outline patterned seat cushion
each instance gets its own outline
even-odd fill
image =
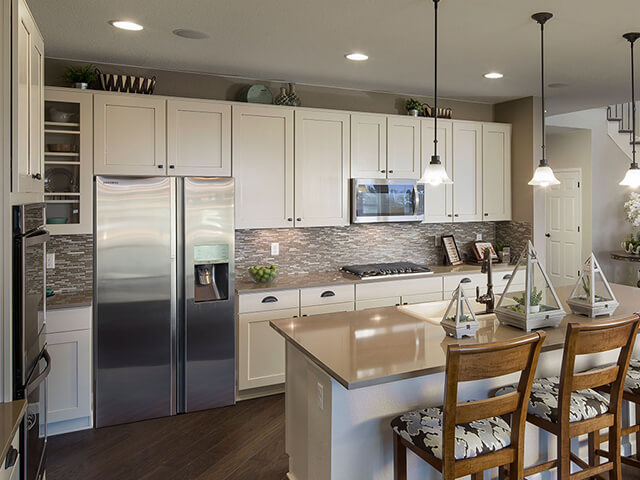
[[[455,432],[455,458],[459,460],[474,457],[501,449],[511,445],[511,428],[502,418],[493,417],[486,419],[457,425]],[[424,409],[408,412],[395,418],[391,423],[394,432],[420,449],[442,460],[442,426],[443,412],[442,407],[431,407]]]
[[[559,386],[560,379],[556,376],[551,377],[535,379],[533,383],[530,400],[528,408],[528,414],[536,416],[540,418],[554,423],[558,421],[558,409]],[[594,390],[589,389],[572,392],[569,421],[574,422],[592,418],[605,413],[608,411],[609,405],[607,398]],[[512,392],[516,390],[518,386],[514,385],[500,389],[496,392],[496,396]]]
[[[630,393],[637,395],[640,395],[640,359],[631,359],[628,369],[624,387],[624,391]]]

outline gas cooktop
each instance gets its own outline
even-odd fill
[[[384,263],[346,266],[342,267],[341,271],[353,274],[363,279],[369,279],[381,277],[394,277],[412,275],[424,275],[433,273],[428,266],[421,265],[410,262],[395,262],[391,263]]]

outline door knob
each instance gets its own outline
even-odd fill
[[[546,233],[545,236],[545,237],[550,238],[551,237],[550,233]]]

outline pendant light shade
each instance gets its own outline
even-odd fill
[[[552,170],[549,166],[540,165],[536,169],[533,176],[532,180],[528,182],[529,185],[546,187],[550,185],[557,185],[561,183],[555,176]]]
[[[549,165],[545,155],[546,145],[545,99],[545,90],[544,59],[544,24],[553,17],[553,14],[546,12],[541,12],[532,15],[532,19],[540,25],[541,37],[541,102],[542,134],[542,157],[532,179],[528,183],[529,185],[536,186],[546,187],[550,185],[556,185],[560,184]]]
[[[439,0],[433,0],[434,8],[434,35],[435,39],[434,44],[434,110],[434,153],[429,164],[426,168],[418,182],[433,186],[437,186],[443,184],[454,184],[450,178],[440,160],[437,150],[437,140],[438,100],[438,90],[437,92],[438,80],[437,62],[438,54],[438,6]]]
[[[631,52],[631,98],[632,132],[632,163],[624,178],[619,184],[622,186],[628,186],[634,189],[640,187],[640,169],[636,160],[636,114],[635,91],[634,66],[634,44],[637,39],[640,38],[640,33],[635,32],[633,33],[627,33],[622,36],[629,41]]]
[[[437,186],[443,184],[453,184],[453,182],[448,175],[444,167],[439,160],[435,164],[432,159],[432,161],[426,168],[423,174],[418,183],[422,183],[427,184],[433,186]]]
[[[636,188],[640,187],[640,169],[636,163],[636,165],[632,165],[627,172],[623,180],[618,184],[622,186],[627,186],[632,188]]]

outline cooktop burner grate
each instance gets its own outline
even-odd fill
[[[419,275],[429,274],[433,273],[429,267],[410,262],[393,262],[389,263],[384,263],[344,266],[340,269],[345,272],[353,274],[363,279],[374,278],[383,276],[387,277],[392,276]]]

